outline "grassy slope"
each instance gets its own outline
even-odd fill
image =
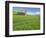
[[[14,32],[16,30],[35,30],[40,29],[40,25],[39,22],[40,24],[39,20],[40,22],[40,17],[38,16],[27,16],[17,15],[13,15],[13,28]]]

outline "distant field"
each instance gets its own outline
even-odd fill
[[[36,30],[40,29],[40,16],[32,16],[34,15],[29,16],[19,15],[13,15],[13,31],[22,30]]]

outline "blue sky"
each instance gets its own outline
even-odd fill
[[[13,7],[14,12],[15,11],[19,11],[26,10],[27,13],[29,14],[29,13],[33,14],[37,14],[35,13],[40,14],[40,8],[30,7]]]

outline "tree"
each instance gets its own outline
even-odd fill
[[[17,12],[16,16],[17,15],[25,15],[25,13],[23,12]]]

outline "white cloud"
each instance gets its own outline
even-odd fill
[[[33,13],[29,12],[25,13],[28,15],[39,15],[41,13],[39,12]]]
[[[36,15],[39,15],[40,13],[41,12],[36,12]]]

